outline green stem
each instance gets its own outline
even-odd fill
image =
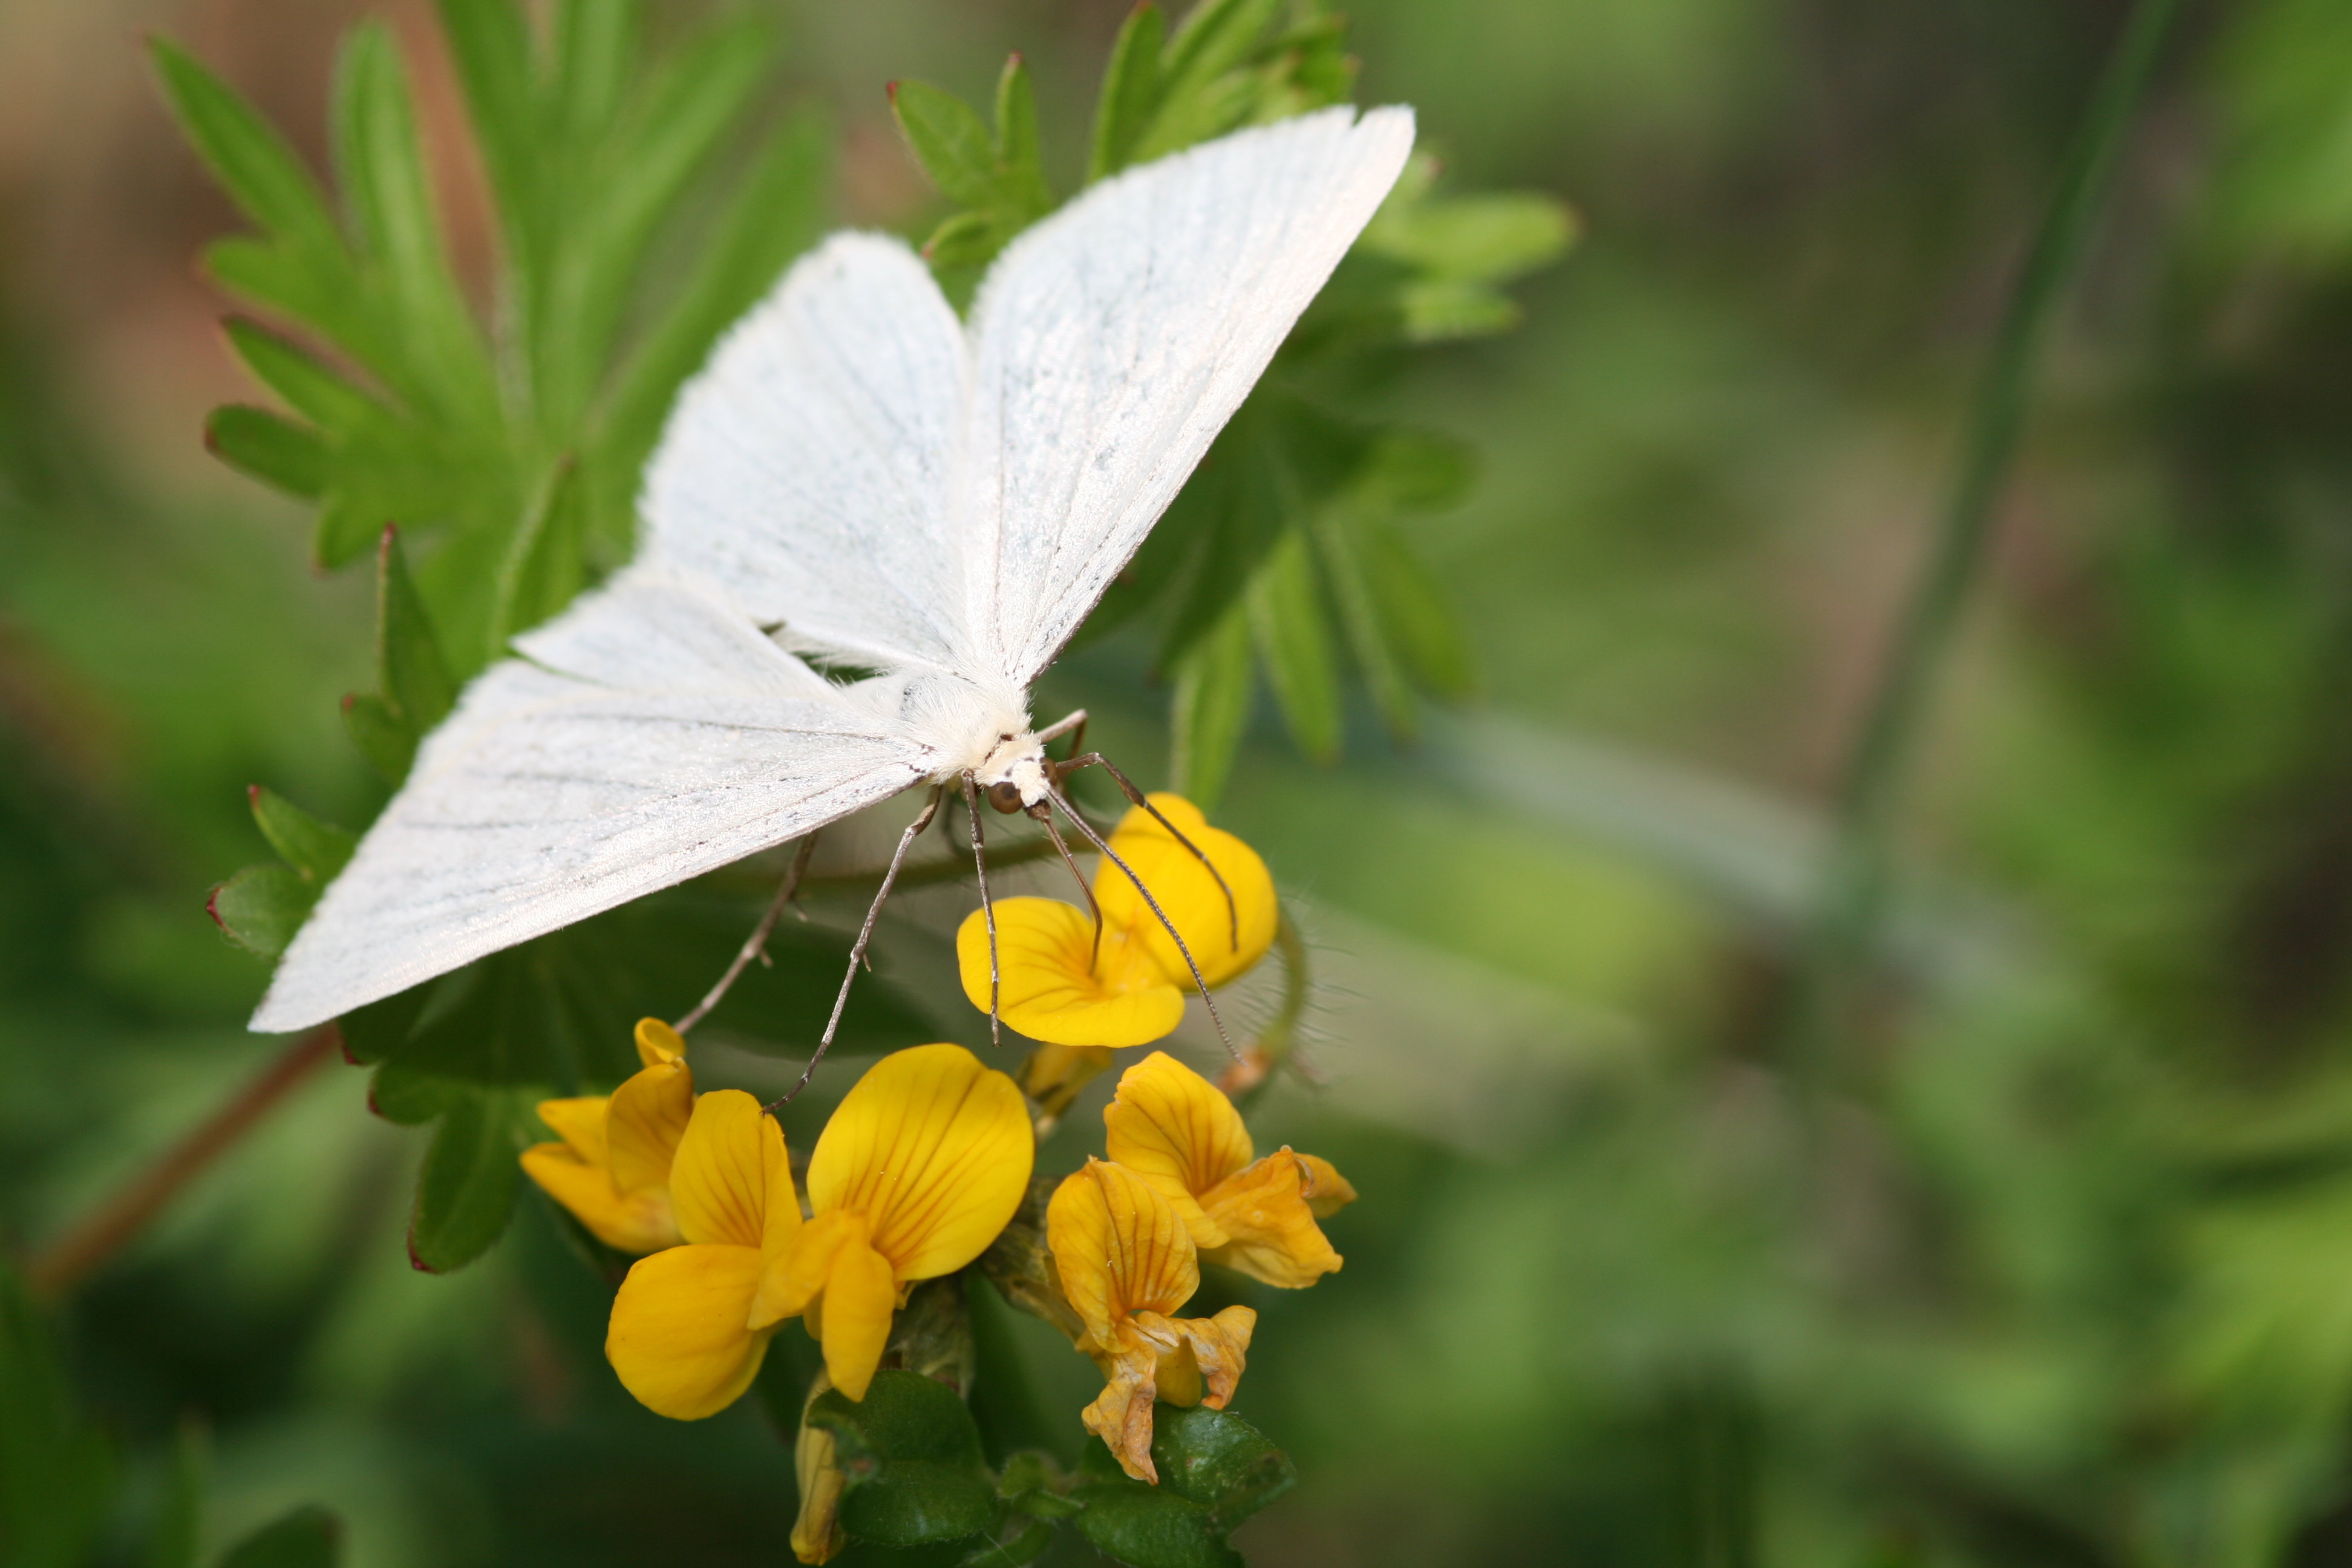
[[[1979,574],[1995,515],[2022,430],[2032,375],[2053,314],[2079,263],[2115,165],[2119,144],[2147,86],[2179,0],[2139,0],[2068,150],[2062,176],[2003,316],[1984,379],[1977,391],[1956,478],[1933,548],[1913,592],[1844,774],[1835,837],[1827,857],[1813,924],[1792,995],[1790,1056],[1800,1066],[1817,1066],[1843,1014],[1853,978],[1869,958],[1889,898],[1891,832],[1897,807],[1914,768],[1938,670],[1949,652],[1967,595]]]

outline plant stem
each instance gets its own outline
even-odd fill
[[[181,1190],[254,1127],[263,1116],[339,1048],[341,1036],[331,1023],[301,1035],[223,1107],[103,1205],[28,1263],[26,1277],[33,1294],[49,1300],[62,1294],[117,1253]]]
[[[1789,1008],[1789,1059],[1801,1069],[1823,1068],[1829,1039],[1846,1012],[1853,983],[1871,955],[1890,891],[1890,847],[1896,808],[1914,769],[1938,671],[1951,648],[1965,598],[1978,578],[2023,424],[2032,374],[2052,317],[2078,264],[2116,161],[2117,149],[2145,89],[2179,0],[2139,0],[2074,134],[2059,182],[2007,305],[1982,382],[1976,394],[1954,483],[1930,553],[1913,589],[1864,723],[1843,772],[1836,828],[1819,887],[1815,913]]]

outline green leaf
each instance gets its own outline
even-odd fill
[[[1465,443],[1435,432],[1393,429],[1379,434],[1349,488],[1364,504],[1406,510],[1439,510],[1456,505],[1474,489],[1476,476],[1475,454]]]
[[[341,1524],[335,1515],[313,1504],[294,1510],[231,1547],[219,1561],[216,1568],[334,1568],[341,1557]]]
[[[877,1373],[862,1402],[851,1402],[837,1390],[828,1390],[809,1405],[806,1423],[833,1433],[846,1487],[839,1513],[842,1526],[850,1536],[888,1546],[907,1546],[961,1540],[994,1528],[1002,1508],[984,1470],[979,1433],[962,1400],[944,1385],[916,1373],[888,1368]]]
[[[293,342],[246,318],[231,317],[223,323],[232,347],[257,379],[287,402],[297,412],[331,433],[341,434],[391,417],[383,405]]]
[[[321,889],[338,875],[357,847],[356,835],[312,817],[279,795],[258,784],[248,787],[249,803],[257,825],[274,849],[302,879],[316,889]]]
[[[513,259],[525,269],[532,266],[538,247],[533,171],[539,140],[530,37],[523,13],[512,0],[440,0],[436,9],[509,246],[524,247]]]
[[[550,618],[566,605],[584,583],[585,564],[582,546],[586,517],[578,463],[568,453],[551,469],[533,498],[521,524],[508,542],[496,581],[489,621],[488,659],[504,657],[509,637]]]
[[[247,867],[213,889],[206,906],[208,914],[232,941],[257,955],[271,958],[280,955],[308,916],[321,889],[289,866],[278,865]]]
[[[1083,1479],[1073,1494],[1087,1506],[1074,1522],[1079,1532],[1100,1551],[1132,1568],[1236,1568],[1242,1560],[1224,1542],[1231,1530],[1297,1484],[1293,1463],[1240,1415],[1201,1406],[1187,1409],[1156,1404],[1151,1458],[1160,1479],[1157,1488],[1128,1479],[1099,1440],[1087,1443],[1080,1459]]]
[[[139,1560],[141,1568],[194,1568],[202,1526],[205,1445],[202,1427],[194,1419],[184,1418],[166,1462],[161,1497],[148,1523]]]
[[[310,252],[333,254],[341,250],[341,237],[317,184],[285,142],[246,101],[174,45],[156,37],[150,42],[150,56],[168,102],[189,142],[237,206],[264,232],[286,237]]]
[[[951,201],[971,208],[989,208],[996,193],[995,148],[988,128],[972,109],[952,94],[917,79],[892,82],[889,92],[893,115],[914,157],[936,187]]]
[[[457,688],[432,622],[408,569],[396,529],[385,527],[379,546],[377,614],[377,663],[381,694],[392,711],[419,739],[439,723],[454,704]]]
[[[1336,760],[1340,745],[1342,719],[1337,665],[1306,529],[1295,525],[1286,530],[1251,578],[1246,595],[1250,626],[1271,687],[1295,742],[1311,760],[1327,763]]]
[[[1349,646],[1393,735],[1409,742],[1418,734],[1418,708],[1400,657],[1392,647],[1370,592],[1349,521],[1341,508],[1328,507],[1318,513],[1312,531],[1325,575],[1330,584]]]
[[[1153,119],[1129,153],[1131,162],[1147,162],[1226,132],[1250,118],[1262,85],[1238,71],[1281,11],[1282,0],[1206,0],[1192,8],[1164,50],[1160,68],[1160,100]]]
[[[403,782],[411,767],[419,741],[416,731],[382,698],[373,694],[353,693],[343,698],[341,712],[346,733],[369,763],[387,784],[396,785]]]
[[[1126,167],[1158,108],[1160,97],[1160,63],[1164,34],[1164,16],[1157,5],[1146,3],[1131,10],[1117,37],[1099,93],[1087,176],[1089,184]]]
[[[205,438],[209,450],[236,469],[302,499],[316,499],[326,487],[330,465],[329,452],[316,431],[294,424],[265,409],[241,405],[224,405],[214,409],[206,421]]]
[[[1171,716],[1174,742],[1171,763],[1171,788],[1206,811],[1212,809],[1222,794],[1248,721],[1254,685],[1250,622],[1246,605],[1237,599],[1224,616],[1177,660]]]
[[[1043,170],[1034,87],[1021,55],[1011,55],[1000,77],[995,103],[994,176],[998,193],[996,205],[1002,213],[1006,237],[1054,208],[1054,197]]]
[[[1358,525],[1357,539],[1365,581],[1387,639],[1401,651],[1408,666],[1423,683],[1439,695],[1454,698],[1467,697],[1475,685],[1475,671],[1460,621],[1442,590],[1387,521],[1368,519]]]
[[[14,1568],[79,1568],[90,1560],[116,1486],[116,1463],[110,1443],[83,1419],[49,1326],[11,1268],[0,1261],[0,1559]]]
[[[1493,282],[1517,278],[1554,262],[1568,251],[1576,229],[1570,211],[1552,197],[1526,193],[1504,193],[1411,202],[1383,207],[1360,240],[1367,251],[1390,257],[1439,278]]]
[[[518,1155],[525,1142],[523,1118],[530,1107],[520,1098],[493,1091],[456,1097],[445,1105],[421,1172],[407,1241],[412,1262],[420,1269],[443,1274],[474,1260],[498,1240],[507,1227],[521,1177]]]
[[[1072,1522],[1078,1533],[1104,1555],[1130,1568],[1243,1568],[1243,1558],[1223,1542],[1221,1533],[1211,1527],[1206,1510],[1173,1493],[1120,1477],[1082,1483],[1075,1495],[1087,1505]]]
[[[960,1568],[1016,1568],[1041,1559],[1057,1538],[1055,1528],[1041,1518],[1033,1518],[1009,1541],[989,1539],[960,1559]]]
[[[1412,282],[1400,289],[1397,296],[1402,334],[1408,342],[1423,344],[1496,335],[1517,327],[1524,314],[1514,300],[1483,282],[1439,279]]]
[[[945,219],[923,244],[922,254],[935,269],[982,267],[995,255],[1002,243],[995,219],[986,212],[966,210]]]

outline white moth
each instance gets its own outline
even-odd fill
[[[845,232],[807,255],[728,335],[680,398],[646,475],[637,559],[472,682],[287,952],[250,1026],[268,1033],[308,1027],[504,949],[791,839],[919,784],[984,791],[1001,809],[1042,807],[1059,792],[1026,693],[1137,549],[1397,178],[1413,142],[1411,110],[1337,108],[1231,135],[1103,181],[1006,247],[961,322],[916,255],[895,238]],[[881,672],[849,683],[827,679],[802,654]]]

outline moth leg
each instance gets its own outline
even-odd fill
[[[1033,737],[1041,746],[1066,733],[1075,732],[1076,736],[1082,737],[1087,719],[1087,710],[1076,710],[1043,730],[1035,732]],[[1073,752],[1077,749],[1074,740]]]
[[[764,1108],[771,1111],[795,1098],[807,1086],[835,1038],[861,963],[865,961],[872,932],[911,845],[938,813],[947,787],[943,784],[933,785],[923,809],[905,831],[894,853],[853,947],[845,978],[823,1036],[812,1058],[793,1088]]]
[[[1068,847],[1052,821],[1050,808],[1042,801],[1026,813],[1041,824],[1081,889],[1093,917],[1093,941],[1090,952],[1090,969],[1098,962],[1104,922],[1098,903],[1090,886],[1076,866]]]
[[[716,984],[692,1010],[671,1026],[681,1037],[713,1010],[744,970],[755,958],[764,965],[771,963],[764,947],[784,909],[793,901],[810,860],[816,838],[815,830],[803,836],[777,893],[755,928]]]
[[[984,840],[975,780],[972,771],[965,769],[961,777],[962,795],[970,823],[971,844],[973,852],[981,901],[988,937],[991,981],[989,1011],[992,1046],[1001,1046],[1001,976],[996,924],[986,879]]]
[[[1075,755],[1053,766],[1056,782],[1087,766],[1099,766],[1110,774],[1130,804],[1144,810],[1209,870],[1223,895],[1229,913],[1230,940],[1234,950],[1239,951],[1237,905],[1230,888],[1210,858],[1169,820],[1127,776],[1098,752]],[[1084,725],[1082,713],[1077,729],[1082,736]]]
[[[1150,890],[1125,862],[1076,809],[1066,795],[1056,788],[1048,798],[1058,806],[1089,842],[1126,876],[1180,950],[1222,1041],[1231,1057],[1238,1063],[1242,1058],[1226,1031],[1204,977],[1181,933],[1162,910]]]

